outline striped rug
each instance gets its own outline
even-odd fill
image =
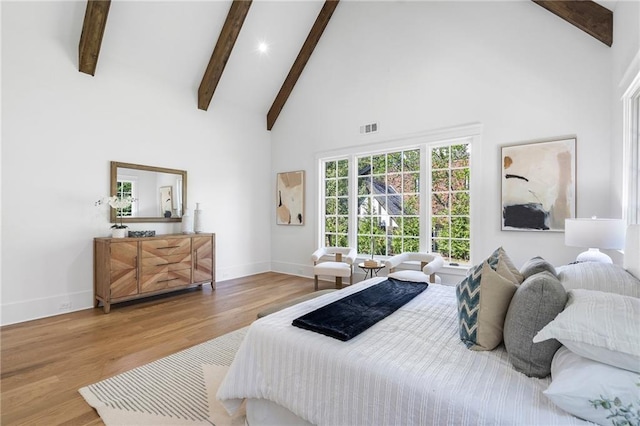
[[[243,328],[102,381],[82,388],[79,391],[89,405],[95,408],[106,425],[214,425],[218,426],[244,424],[244,415],[229,416],[215,398],[215,394],[247,330]]]

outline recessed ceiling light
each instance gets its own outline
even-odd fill
[[[257,48],[258,52],[262,54],[266,54],[267,53],[269,49],[269,45],[266,42],[262,41],[258,43]]]

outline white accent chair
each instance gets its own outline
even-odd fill
[[[342,288],[342,278],[350,278],[350,284],[353,284],[353,265],[356,259],[357,254],[355,248],[343,247],[321,247],[312,254],[312,259],[314,263],[314,278],[315,290],[318,290],[318,278],[320,275],[327,276],[331,276],[335,277],[335,282],[336,288]]]
[[[444,261],[441,255],[437,253],[415,252],[406,252],[391,257],[385,261],[385,265],[389,270],[388,277],[406,281],[422,282],[441,283],[441,278],[435,274],[444,265]],[[419,263],[421,270],[409,269],[396,270],[397,267],[403,264]]]

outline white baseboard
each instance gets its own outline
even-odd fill
[[[7,303],[0,305],[0,326],[24,322],[92,308],[94,307],[93,289],[85,291],[34,299],[11,303]],[[270,262],[263,262],[254,264],[234,266],[229,268],[216,269],[216,281],[220,281],[248,276],[256,274],[270,271]]]
[[[285,274],[299,276],[309,278],[313,278],[313,265],[309,264],[302,264],[282,262],[271,262],[271,271]]]
[[[270,262],[263,262],[259,263],[242,265],[238,265],[226,268],[216,268],[216,282],[224,281],[248,276],[271,271],[271,266]]]
[[[87,309],[93,307],[93,290],[85,291],[66,294],[11,303],[6,303],[1,306],[0,325],[8,325],[62,314]]]

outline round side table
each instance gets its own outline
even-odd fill
[[[357,266],[365,272],[365,280],[369,278],[374,278],[372,277],[377,276],[378,272],[385,267],[385,265],[381,263],[379,263],[375,266],[368,266],[363,262],[359,263]]]

